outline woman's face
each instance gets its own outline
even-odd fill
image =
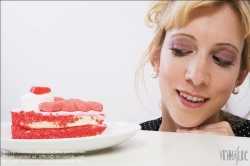
[[[214,115],[224,106],[238,82],[237,81],[240,71],[240,63],[244,42],[241,26],[238,16],[229,6],[225,5],[220,8],[204,9],[199,9],[192,12],[187,23],[183,26],[178,28],[176,27],[167,31],[160,56],[160,64],[155,64],[155,69],[159,71],[159,83],[162,96],[162,102],[166,107],[172,119],[179,125],[185,127],[194,127],[199,125]]]

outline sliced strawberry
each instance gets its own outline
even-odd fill
[[[88,101],[89,107],[90,105],[90,110],[92,110],[102,112],[103,110],[103,105],[101,103],[92,101]]]
[[[32,88],[31,86],[30,92],[34,93],[35,94],[45,94],[51,92],[51,89],[49,87],[45,87],[33,86]]]
[[[76,105],[78,110],[81,111],[86,112],[90,110],[88,102],[83,101],[79,99],[68,99],[71,101],[75,102]]]
[[[54,97],[55,102],[56,101],[63,100],[65,99],[61,97]]]
[[[58,103],[61,111],[66,111],[70,112],[77,111],[77,106],[74,101],[68,100],[60,100],[55,102]]]
[[[39,104],[39,107],[40,111],[45,112],[55,112],[60,111],[60,107],[59,103],[55,102],[43,102]]]

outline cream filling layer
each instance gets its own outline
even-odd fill
[[[102,112],[97,111],[93,111],[93,110],[85,112],[81,111],[78,110],[78,111],[69,112],[71,111],[65,111],[61,110],[63,111],[53,112],[45,112],[37,110],[34,110],[35,113],[38,113],[44,115],[44,116],[49,115],[58,116],[67,115],[82,116],[102,116],[106,115]],[[18,112],[22,111],[29,112],[32,110],[29,111],[26,111],[21,108],[15,108],[14,110],[13,108],[11,112]]]
[[[71,127],[87,125],[99,125],[98,121],[106,119],[104,117],[102,118],[98,118],[94,116],[77,116],[78,120],[73,123],[69,123],[65,126],[67,127]],[[59,126],[61,125],[57,122],[53,122],[44,121],[40,122],[34,122],[27,124],[19,123],[23,126],[25,126],[33,129],[50,128],[64,128],[64,126]]]

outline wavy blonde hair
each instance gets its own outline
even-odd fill
[[[160,58],[160,51],[162,47],[165,36],[166,31],[176,26],[179,27],[185,24],[188,19],[189,14],[194,10],[198,8],[209,7],[219,7],[223,5],[227,5],[231,7],[238,14],[240,19],[241,19],[242,29],[244,37],[244,45],[241,57],[241,71],[246,70],[250,73],[250,4],[248,1],[228,0],[217,0],[209,1],[205,0],[195,1],[177,1],[171,0],[167,1],[163,1],[153,2],[150,7],[145,20],[146,25],[152,28],[155,28],[155,35],[153,39],[144,53],[140,60],[136,69],[135,82],[136,93],[138,97],[138,89],[139,75],[144,79],[144,67],[149,61],[154,62],[159,62]],[[225,106],[228,107],[227,103]]]

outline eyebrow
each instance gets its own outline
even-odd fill
[[[196,38],[194,36],[184,33],[175,33],[177,34],[173,34],[170,38],[172,38],[172,37],[181,35],[186,36],[196,41]]]
[[[197,41],[195,37],[191,35],[184,33],[175,33],[177,34],[173,34],[170,38],[174,37],[175,36],[179,36],[180,35],[188,37],[194,40],[195,41]],[[216,43],[216,46],[225,46],[223,45],[229,46],[233,48],[238,52],[239,52],[239,49],[235,46],[229,43]]]
[[[229,46],[233,48],[238,52],[239,52],[238,48],[235,46],[231,44],[227,43],[216,43],[216,46],[225,46],[223,45]]]

